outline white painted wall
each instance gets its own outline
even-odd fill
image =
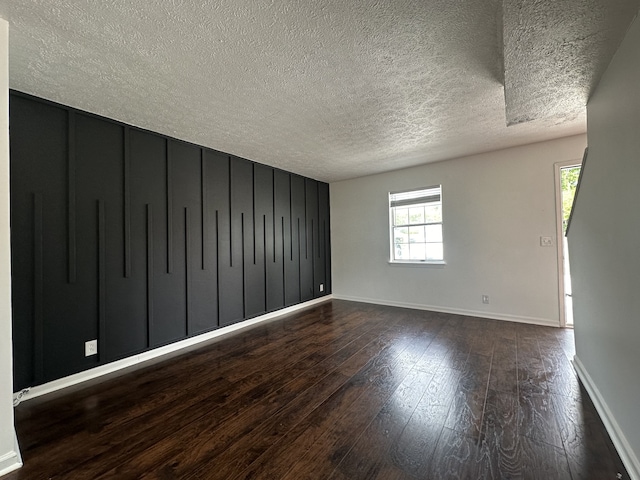
[[[614,441],[633,478],[640,479],[640,347],[640,149],[640,22],[636,18],[608,69],[588,103],[588,121],[589,153],[569,233],[577,356],[576,363],[583,378],[590,385],[594,399]]]
[[[571,137],[339,182],[331,183],[331,221],[333,292],[335,297],[395,305],[402,305],[502,319],[558,325],[559,315],[554,168],[554,162],[581,159],[586,143],[586,135]],[[389,239],[388,192],[427,186],[442,183],[445,254],[446,267],[389,264]],[[540,247],[540,235],[553,237],[554,247]],[[482,294],[490,295],[490,305],[482,305]]]
[[[9,30],[8,23],[0,18],[0,475],[21,466],[19,451],[15,442],[12,396],[12,365],[11,308],[10,221],[9,210],[9,116],[8,94],[9,90],[8,71],[8,36]]]

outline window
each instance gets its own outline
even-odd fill
[[[393,193],[389,195],[391,242],[391,262],[424,263],[443,263],[442,198],[441,185],[416,190]]]

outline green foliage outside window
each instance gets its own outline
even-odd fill
[[[575,167],[565,168],[561,168],[561,187],[562,195],[563,233],[565,235],[568,221],[571,211],[581,168],[579,165]]]

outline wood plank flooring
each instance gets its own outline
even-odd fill
[[[16,424],[25,466],[1,480],[36,479],[296,479],[366,480],[417,479],[525,479],[612,480],[629,478],[586,392],[579,383],[569,360],[574,356],[573,331],[490,320],[333,300],[298,313],[256,326],[175,357],[92,385],[24,402],[16,408]]]

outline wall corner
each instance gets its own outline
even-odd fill
[[[22,464],[14,427],[12,384],[13,384],[12,351],[11,281],[10,236],[9,157],[9,61],[8,54],[9,26],[6,20],[0,18],[0,475],[7,473],[20,467]]]

